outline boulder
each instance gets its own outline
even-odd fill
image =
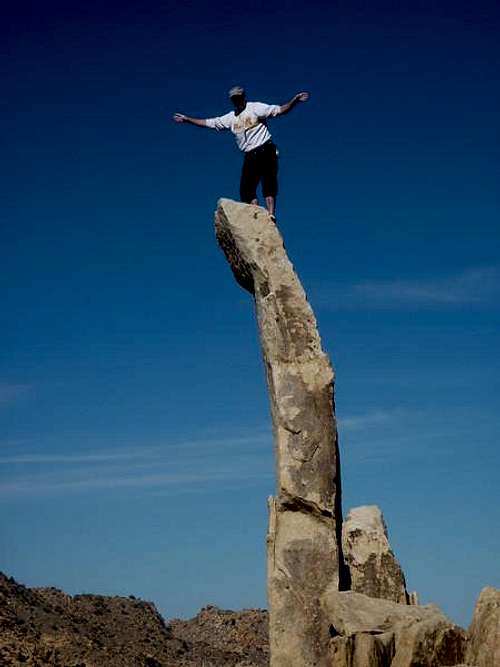
[[[472,622],[469,631],[469,640],[467,650],[467,662],[481,667],[498,667],[500,663],[500,590],[490,587],[486,587],[481,591],[475,608]]]
[[[349,568],[351,581],[351,590],[373,597],[386,599],[408,604],[410,599],[406,589],[405,579],[402,569],[389,544],[387,530],[381,510],[376,505],[358,507],[351,509],[343,525],[342,534],[342,544],[345,561]]]
[[[453,624],[435,606],[410,606],[387,600],[373,598],[353,591],[339,592],[333,585],[323,597],[322,601],[325,614],[329,619],[331,662],[332,667],[417,667],[437,667],[457,665],[464,660],[466,637],[464,630]]]

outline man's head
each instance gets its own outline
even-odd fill
[[[236,110],[240,111],[244,109],[246,105],[246,96],[244,88],[240,86],[234,86],[228,91],[228,95]]]

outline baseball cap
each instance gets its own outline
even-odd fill
[[[229,99],[235,96],[242,96],[246,93],[245,92],[244,88],[240,86],[233,86],[228,92]]]

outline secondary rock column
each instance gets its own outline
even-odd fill
[[[329,622],[320,603],[320,598],[332,583],[344,588],[341,545],[340,471],[333,394],[333,371],[328,358],[322,349],[314,315],[284,248],[283,240],[276,226],[262,208],[221,199],[216,212],[216,236],[238,283],[254,296],[271,406],[277,468],[277,496],[269,499],[268,562],[268,595],[270,619],[271,667],[326,667],[330,664],[328,656]]]
[[[387,528],[381,511],[376,505],[352,508],[349,512],[343,526],[342,540],[343,554],[351,576],[351,590],[373,597],[386,599],[405,604],[409,602],[410,598],[416,598],[416,593],[411,596],[407,593],[405,579],[402,569],[391,548],[388,539]]]

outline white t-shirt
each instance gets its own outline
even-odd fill
[[[241,151],[247,152],[256,148],[268,141],[271,137],[266,121],[267,118],[277,116],[280,112],[280,106],[267,104],[258,102],[247,102],[244,110],[238,115],[233,111],[219,117],[210,118],[206,119],[206,126],[219,131],[228,129],[232,131],[235,136],[236,142]]]

